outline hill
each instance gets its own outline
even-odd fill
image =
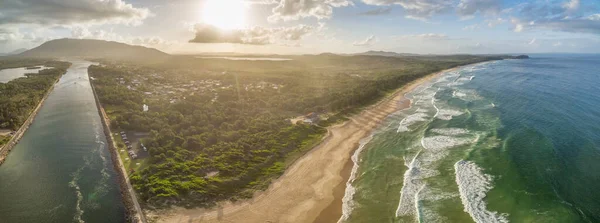
[[[21,48],[10,52],[2,53],[0,53],[0,56],[6,56],[19,54],[28,50],[24,48]]]
[[[417,54],[400,53],[383,51],[368,51],[366,52],[354,54],[353,55],[372,56],[381,56],[394,57],[413,56],[417,56]]]
[[[136,46],[110,41],[86,39],[69,39],[65,38],[48,41],[37,47],[19,54],[17,56],[24,57],[53,58],[66,57],[91,58],[98,58],[114,60],[120,60],[142,62],[156,62],[168,59],[170,55],[156,49],[140,46]]]

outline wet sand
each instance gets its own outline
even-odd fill
[[[428,81],[449,70],[445,70],[437,73],[431,74],[412,82],[397,90],[393,94],[352,117],[347,122],[329,127],[327,135],[321,143],[291,165],[281,177],[273,182],[265,192],[257,192],[252,199],[233,203],[231,202],[224,203],[213,209],[195,209],[175,208],[154,213],[149,213],[148,217],[157,218],[158,222],[178,223],[203,222],[337,222],[342,214],[342,201],[353,164],[350,157],[358,147],[360,140],[370,135],[388,115],[396,111],[410,107],[410,101],[403,96],[419,85]]]

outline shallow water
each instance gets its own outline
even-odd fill
[[[4,69],[0,70],[0,83],[6,83],[17,78],[24,77],[25,77],[25,74],[30,73],[37,73],[41,70],[48,68],[49,67],[41,66],[40,65],[39,69],[28,69],[25,67],[18,68]]]
[[[120,197],[116,174],[113,169],[95,102],[88,79],[87,68],[91,63],[82,61],[72,61],[73,65],[55,86],[53,91],[43,105],[35,120],[18,144],[9,155],[5,163],[0,166],[0,223],[24,222],[124,222],[124,207]]]
[[[354,193],[351,200],[346,197],[347,222],[582,222],[600,222],[600,166],[600,126],[600,100],[597,96],[600,92],[600,56],[579,55],[537,55],[531,60],[506,60],[468,66],[446,74],[430,83],[416,89],[407,96],[412,99],[413,107],[392,114],[373,135],[360,155],[359,167],[352,182]]]

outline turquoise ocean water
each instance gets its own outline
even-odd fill
[[[600,222],[600,96],[600,55],[561,55],[539,54],[528,60],[504,60],[468,66],[448,73],[416,89],[408,95],[412,102],[412,107],[392,114],[372,136],[363,140],[361,151],[356,157],[357,165],[344,199],[344,215],[341,220],[348,222]]]
[[[102,223],[125,222],[124,207],[120,197],[116,174],[113,169],[102,126],[88,79],[87,68],[92,63],[81,61],[73,61],[73,65],[57,84],[22,139],[9,155],[5,163],[0,166],[0,223],[46,223],[95,222]]]

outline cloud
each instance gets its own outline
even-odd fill
[[[128,24],[140,24],[142,20],[146,18],[150,15],[150,11],[145,8],[137,8],[121,0],[63,0],[59,1],[53,0],[3,0],[0,9],[0,25],[31,24],[56,26],[54,25],[95,24],[113,23]]]
[[[196,24],[194,28],[196,33],[195,38],[189,41],[193,43],[245,43],[250,44],[251,40],[244,40],[244,32],[241,30],[223,30],[211,25],[201,23],[203,24]]]
[[[278,5],[272,9],[273,14],[267,18],[271,22],[295,20],[302,18],[309,17],[314,17],[318,19],[326,19],[331,18],[333,12],[333,8],[338,7],[343,7],[348,6],[354,4],[349,0],[280,0]]]
[[[480,28],[480,25],[478,24],[475,24],[466,26],[465,27],[461,29],[467,31],[471,31],[476,30]]]
[[[485,20],[486,24],[487,22],[488,27],[492,28],[500,24],[502,24],[506,22],[506,20],[503,20],[505,19],[499,17],[499,18],[489,20]]]
[[[436,14],[441,13],[447,11],[452,8],[452,1],[442,0],[362,0],[364,4],[384,6],[395,5],[400,5],[405,10],[406,14],[406,18],[421,20],[425,20]]]
[[[588,16],[587,19],[594,21],[600,21],[600,14],[595,14]]]
[[[278,3],[278,0],[245,0],[244,2],[251,4],[266,5],[274,4]]]
[[[282,39],[287,40],[295,41],[299,40],[304,36],[309,33],[314,29],[312,28],[314,27],[305,25],[301,24],[303,25],[293,26],[294,27],[281,28],[271,29],[272,33],[279,33]],[[321,29],[324,26],[320,26]]]
[[[195,38],[189,41],[192,43],[233,43],[244,44],[263,45],[281,42],[292,41],[298,41],[310,33],[316,28],[302,24],[296,26],[288,27],[267,28],[258,26],[246,29],[234,30],[223,30],[211,25],[205,24],[197,24],[195,28],[196,34]]]
[[[371,10],[360,13],[358,14],[361,15],[372,16],[381,15],[390,14],[390,13],[392,9],[391,7],[386,7],[382,8],[378,8]]]
[[[568,32],[577,33],[581,33],[600,34],[600,20],[597,19],[597,17],[576,17],[578,18],[560,19],[555,19],[537,20],[534,26],[547,29],[554,31]]]
[[[0,44],[26,43],[38,43],[46,41],[51,39],[54,37],[36,35],[36,33],[32,32],[22,33],[19,29],[10,27],[12,28],[0,28]]]
[[[579,9],[580,5],[580,0],[570,0],[569,2],[565,2],[563,5],[563,8],[567,9],[569,11],[574,11]]]
[[[150,47],[163,47],[173,45],[177,43],[173,41],[167,41],[157,36],[152,36],[148,37],[144,36],[123,36],[112,31],[98,30],[90,31],[87,27],[81,26],[76,26],[71,28],[71,37],[79,39],[96,39],[100,40],[113,41],[125,43],[133,45],[138,45]]]
[[[579,33],[600,34],[600,14],[584,15],[585,7],[581,7],[581,4],[579,0],[570,0],[561,4],[557,3],[541,4],[543,3],[525,3],[521,4],[517,7],[511,22],[514,26],[514,32],[520,32],[531,29],[544,29],[559,32]]]
[[[479,12],[479,13],[484,14],[495,15],[499,13],[501,9],[501,0],[460,0],[460,1],[457,7],[457,11],[459,15],[464,16],[471,16]]]
[[[448,39],[448,36],[444,34],[429,33],[425,33],[423,34],[418,34],[404,35],[398,36],[399,39],[414,38],[420,39],[435,40],[441,40]]]
[[[352,44],[355,46],[371,46],[377,42],[377,40],[375,36],[373,35],[371,35],[365,39],[361,41],[357,41]]]
[[[522,32],[527,24],[522,22],[522,21],[516,18],[511,18],[511,22],[514,26],[513,31],[516,32]]]

